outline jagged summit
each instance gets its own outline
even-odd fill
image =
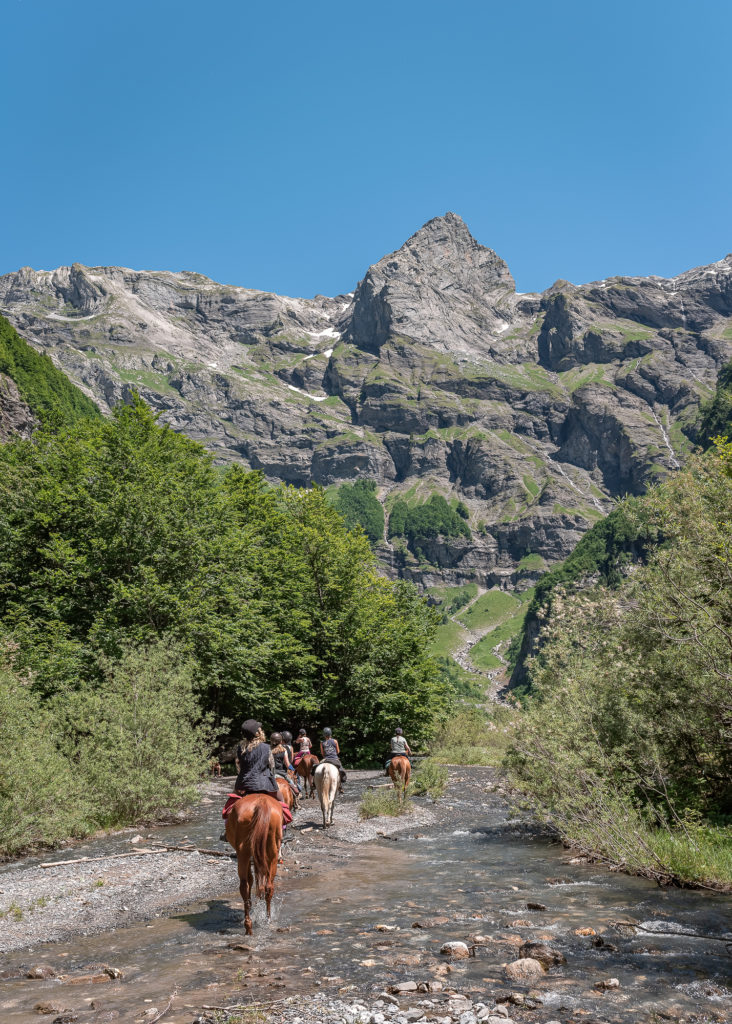
[[[513,318],[515,283],[505,262],[492,250],[481,245],[473,238],[463,220],[453,212],[428,222],[406,241],[403,246],[371,267],[356,289],[348,339],[366,351],[377,352],[389,339],[402,338],[461,356],[470,356],[486,349],[484,341],[505,331]]]
[[[220,460],[240,459],[277,481],[328,484],[361,476],[375,478],[386,505],[399,494],[426,497],[435,492],[467,503],[474,537],[437,541],[419,565],[411,555],[385,544],[381,556],[391,570],[431,584],[477,580],[487,585],[522,579],[527,554],[540,566],[567,555],[584,530],[622,494],[639,492],[684,460],[684,428],[714,385],[719,367],[732,356],[732,257],[670,278],[615,277],[577,286],[559,280],[543,294],[519,295],[505,261],[475,240],[459,215],[448,213],[427,222],[397,250],[370,267],[352,295],[299,299],[219,284],[198,274],[74,266],[51,271],[23,270],[0,277],[0,310],[32,345],[50,356],[104,410],[129,399],[134,388],[174,427],[204,442]]]

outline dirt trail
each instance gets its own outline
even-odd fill
[[[465,614],[488,590],[478,586],[478,593],[465,605],[448,618],[455,623],[467,634],[465,641],[453,652],[453,658],[464,670],[487,682],[486,696],[489,703],[503,703],[501,692],[507,684],[506,671],[508,664],[499,651],[501,645],[497,644],[491,651],[502,664],[503,668],[484,671],[477,667],[470,658],[470,651],[488,634],[504,623],[514,613],[509,613],[496,622],[474,629],[467,626],[458,616]]]

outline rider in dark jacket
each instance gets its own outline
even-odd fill
[[[238,773],[234,791],[241,796],[253,793],[266,793],[279,798],[279,791],[275,779],[273,758],[260,723],[250,719],[244,722],[242,726],[243,742],[237,747],[236,758]]]

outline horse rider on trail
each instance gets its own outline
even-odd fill
[[[330,728],[326,727],[323,731],[323,738],[320,743],[321,757],[321,764],[326,763],[332,764],[339,770],[341,787],[346,780],[346,773],[342,765],[339,756],[340,752],[338,740],[334,739]]]
[[[257,793],[261,793],[274,797],[282,806],[291,820],[291,814],[282,801],[275,777],[275,764],[273,755],[260,723],[250,718],[241,725],[242,741],[238,746],[236,753],[236,764],[238,773],[233,793],[241,797]],[[286,821],[283,820],[283,834],[286,827]]]
[[[274,767],[274,773],[287,781],[293,793],[293,798],[297,803],[299,792],[296,784],[291,776],[291,762],[289,757],[287,748],[283,742],[283,737],[281,733],[276,732],[271,734],[270,739],[270,743]]]
[[[293,748],[293,738],[291,733],[286,730],[282,730],[282,741],[288,754],[289,762],[288,770],[290,774],[290,781],[295,783],[298,790],[298,794],[302,794],[302,789],[300,781],[295,772],[295,756]]]
[[[385,774],[389,776],[389,769],[392,759],[397,756],[402,756],[407,757],[411,766],[411,750],[400,726],[395,729],[395,735],[391,738],[390,745],[390,754],[385,765]]]

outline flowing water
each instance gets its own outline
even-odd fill
[[[71,990],[54,980],[35,982],[12,978],[0,983],[3,1024],[38,1021],[32,1005],[43,999],[70,1003],[81,1012],[78,1021],[133,1020],[150,1005],[163,1008],[174,989],[178,994],[165,1024],[189,1024],[200,1007],[322,991],[378,991],[398,981],[439,979],[445,986],[484,1000],[494,993],[528,989],[506,980],[502,965],[516,958],[519,941],[540,939],[563,951],[568,961],[532,986],[543,1001],[527,1020],[634,1022],[679,1017],[697,1020],[732,1020],[732,924],[729,899],[714,893],[660,888],[653,883],[584,864],[570,864],[566,851],[523,826],[510,825],[497,801],[477,813],[474,793],[448,799],[442,823],[400,835],[398,842],[382,840],[355,847],[337,842],[321,865],[316,847],[308,854],[311,871],[304,876],[283,875],[270,925],[256,909],[254,937],[246,938],[232,861],[232,892],[168,917],[4,957],[4,968],[47,962],[70,972],[99,960],[123,970],[123,980]],[[186,825],[156,830],[161,838],[209,843],[219,830],[219,806],[210,806]],[[490,940],[476,948],[475,958],[454,963],[447,974],[439,950],[443,942],[478,934]],[[90,855],[119,848],[123,838],[86,843]],[[616,977],[621,987],[603,994],[594,990],[595,982]],[[576,934],[590,928],[611,946],[594,947],[593,936]],[[648,931],[637,931],[619,922],[634,922]],[[527,910],[528,902],[544,905],[544,910]],[[302,856],[294,843],[287,856]],[[706,937],[729,935],[729,943]],[[429,926],[434,916],[448,919]],[[347,799],[357,799],[356,785]]]

